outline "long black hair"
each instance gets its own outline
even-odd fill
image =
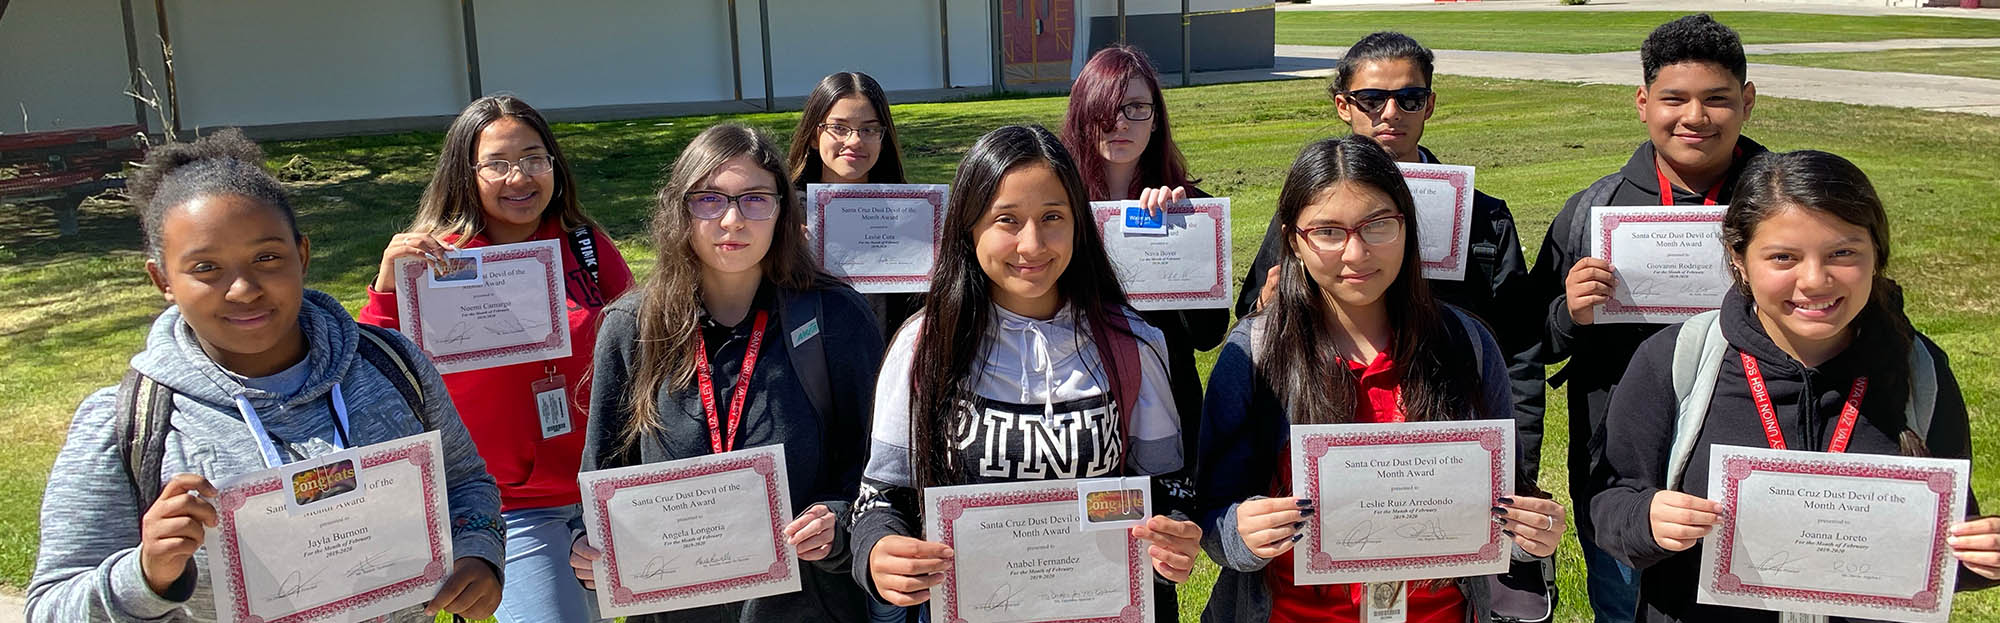
[[[910,444],[913,483],[918,487],[955,484],[962,479],[949,432],[962,429],[970,415],[961,406],[974,388],[978,362],[988,349],[981,341],[992,319],[992,282],[975,257],[974,227],[988,210],[1005,175],[1025,167],[1049,167],[1061,181],[1072,213],[1072,255],[1055,289],[1084,320],[1087,332],[1117,330],[1110,315],[1124,312],[1126,299],[1089,209],[1088,194],[1074,162],[1058,138],[1041,125],[1001,127],[979,138],[958,166],[943,224],[929,291],[924,296],[924,316],[917,340],[911,377]],[[1110,354],[1100,352],[1100,359],[1112,366]],[[1107,373],[1106,388],[1117,377]]]
[[[1353,422],[1357,400],[1347,376],[1348,363],[1337,351],[1336,317],[1327,309],[1326,296],[1295,254],[1303,243],[1297,234],[1297,222],[1303,212],[1341,183],[1367,185],[1390,197],[1403,220],[1403,257],[1397,275],[1383,295],[1391,325],[1391,357],[1401,370],[1401,407],[1408,421],[1466,420],[1486,415],[1480,399],[1484,382],[1472,359],[1454,346],[1468,341],[1446,325],[1457,320],[1447,317],[1422,275],[1415,205],[1399,169],[1380,145],[1363,136],[1350,135],[1316,141],[1304,147],[1290,169],[1278,200],[1277,217],[1284,243],[1274,303],[1260,312],[1263,352],[1257,359],[1257,373],[1267,380],[1295,425]]]
[[[886,93],[877,81],[867,74],[859,72],[838,72],[825,76],[808,95],[799,122],[791,139],[787,162],[790,184],[798,191],[803,191],[807,184],[818,183],[824,166],[817,149],[817,138],[822,132],[818,126],[826,120],[836,102],[849,97],[860,96],[866,100],[882,125],[883,134],[876,160],[866,176],[869,183],[894,184],[906,183],[899,142]]]

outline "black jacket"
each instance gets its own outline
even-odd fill
[[[1545,406],[1544,365],[1538,363],[1543,334],[1540,297],[1530,286],[1528,270],[1513,217],[1504,200],[1475,191],[1470,236],[1470,261],[1464,281],[1427,280],[1436,298],[1473,314],[1488,325],[1503,351],[1507,354],[1521,475],[1530,483],[1537,482]],[[1269,268],[1276,264],[1284,248],[1278,239],[1281,229],[1274,213],[1256,257],[1243,282],[1234,310],[1240,318],[1252,311],[1264,285]],[[1429,150],[1419,147],[1423,162],[1440,162]]]
[[[1589,213],[1594,206],[1640,206],[1661,204],[1654,148],[1649,141],[1641,143],[1621,170],[1606,176],[1570,197],[1551,224],[1528,280],[1535,292],[1546,333],[1540,362],[1551,366],[1567,358],[1570,364],[1549,381],[1551,385],[1569,384],[1569,485],[1580,535],[1588,538],[1592,524],[1588,499],[1604,485],[1589,479],[1595,464],[1601,461],[1603,420],[1609,398],[1640,343],[1668,324],[1574,324],[1568,313],[1562,284],[1574,263],[1591,255]],[[1746,161],[1767,149],[1747,137],[1738,137],[1737,154],[1718,195],[1717,202],[1726,205]],[[1705,197],[1675,187],[1673,202],[1682,205],[1700,205]]]
[[[1683,476],[1681,492],[1707,498],[1711,447],[1716,444],[1757,447],[1768,446],[1738,353],[1747,352],[1757,359],[1788,448],[1824,451],[1855,376],[1872,378],[1847,453],[1899,455],[1898,437],[1906,426],[1907,381],[1888,378],[1883,363],[1908,361],[1907,352],[1894,352],[1885,324],[1864,311],[1855,341],[1843,352],[1816,368],[1806,368],[1775,345],[1755,316],[1748,298],[1733,290],[1725,298],[1719,323],[1730,348],[1724,355],[1708,413]],[[1606,457],[1600,477],[1610,484],[1590,501],[1598,545],[1642,571],[1638,612],[1641,622],[1778,621],[1775,612],[1696,604],[1696,587],[1703,544],[1680,552],[1669,552],[1655,544],[1648,519],[1652,496],[1663,488],[1675,427],[1677,402],[1671,376],[1677,324],[1642,342],[1609,402],[1617,416],[1606,421]],[[1963,399],[1944,352],[1926,337],[1916,336],[1936,363],[1938,395],[1927,443],[1931,457],[1970,458],[1969,424]],[[1994,584],[1961,568],[1959,589],[1966,590]],[[1977,515],[1977,503],[1968,496],[1967,514]]]

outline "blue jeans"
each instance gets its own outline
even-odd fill
[[[1582,548],[1587,569],[1587,588],[1596,623],[1630,623],[1635,622],[1640,573],[1597,546],[1579,532],[1578,536]]]
[[[502,623],[589,622],[598,620],[594,594],[584,589],[569,565],[571,538],[569,521],[580,516],[580,506],[571,506],[515,510],[501,513],[506,526],[507,550],[503,600],[494,616]]]

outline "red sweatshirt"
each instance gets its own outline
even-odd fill
[[[578,503],[577,475],[583,446],[590,389],[586,377],[591,367],[601,309],[632,286],[632,273],[610,238],[601,231],[594,231],[601,287],[576,260],[560,219],[551,219],[535,232],[531,240],[557,240],[561,242],[571,334],[571,354],[565,358],[443,374],[449,394],[501,491],[503,511],[560,506]],[[566,382],[572,422],[571,432],[543,440],[531,385],[548,377],[550,365]],[[391,329],[399,326],[397,294],[376,292],[371,286],[358,321]],[[482,235],[455,244],[464,249],[494,244]]]

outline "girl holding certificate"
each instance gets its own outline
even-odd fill
[[[1289,424],[1428,422],[1511,418],[1506,357],[1482,323],[1456,308],[1436,303],[1420,273],[1413,201],[1400,172],[1388,154],[1369,138],[1353,135],[1309,144],[1296,160],[1281,191],[1277,209],[1283,245],[1273,302],[1236,325],[1208,383],[1196,491],[1206,551],[1222,568],[1203,620],[1238,621],[1377,621],[1380,613],[1360,584],[1294,585],[1292,551],[1319,500],[1291,496]],[[1496,575],[1409,582],[1405,620],[1431,622],[1488,621]],[[1494,499],[1492,512],[1516,548],[1516,561],[1552,555],[1564,529],[1564,509],[1553,501],[1520,495]]]
[[[804,194],[807,184],[906,184],[899,146],[886,94],[873,77],[861,72],[838,72],[824,77],[806,99],[799,124],[791,138],[787,164],[792,191]],[[914,294],[864,294],[879,322],[884,341],[917,309],[921,296]]]
[[[1966,458],[1972,456],[1967,410],[1945,353],[1929,338],[1914,329],[1903,312],[1901,290],[1886,276],[1891,240],[1887,215],[1868,178],[1850,162],[1822,151],[1760,154],[1746,166],[1723,224],[1736,286],[1709,320],[1726,342],[1702,426],[1688,453],[1675,452],[1678,393],[1674,383],[1679,330],[1667,329],[1643,342],[1612,397],[1606,432],[1610,487],[1591,500],[1599,544],[1642,570],[1639,612],[1641,621],[1767,621],[1773,613],[1696,603],[1703,543],[1720,521],[1719,492],[1709,490],[1711,449],[1718,445],[1866,454]],[[1952,525],[1946,542],[1959,562],[1958,589],[1985,588],[2000,577],[2000,519],[1986,517]],[[1927,408],[1912,400],[1916,394],[1935,394]],[[1685,466],[1677,482],[1668,475],[1676,462]],[[1968,492],[1967,515],[1977,515],[1977,505]],[[1920,521],[1907,521],[1909,530],[1926,530]],[[1927,435],[1915,430],[1927,418]]]
[[[210,585],[225,565],[203,541],[218,519],[215,484],[239,475],[435,430],[441,434],[454,563],[446,583],[423,608],[410,607],[389,617],[397,622],[430,621],[437,611],[483,619],[500,603],[499,565],[506,550],[497,526],[500,497],[434,368],[415,346],[395,333],[357,325],[334,297],[304,288],[310,248],[282,186],[263,167],[263,152],[232,129],[190,143],[156,146],[129,185],[144,230],[147,274],[170,306],[158,317],[124,384],[93,393],[79,407],[44,493],[38,561],[28,588],[26,619],[39,622],[175,620],[214,621],[218,617]]]
[[[787,189],[778,150],[765,135],[741,125],[723,123],[699,134],[676,160],[658,197],[651,234],[660,257],[649,280],[607,309],[597,342],[591,413],[581,462],[586,471],[654,463],[783,443],[794,517],[784,531],[801,560],[801,591],[635,619],[639,620],[847,622],[865,620],[866,598],[846,574],[851,556],[845,521],[850,497],[859,484],[875,372],[883,349],[872,315],[859,293],[815,270],[806,249],[794,194]],[[579,535],[571,546],[574,576],[594,587],[592,563],[601,554]],[[826,391],[824,406],[813,394],[813,386]]]
[[[943,544],[921,540],[920,493],[925,487],[1049,479],[1168,474],[1184,466],[1178,416],[1170,393],[1163,336],[1127,306],[1093,219],[1086,217],[1087,194],[1071,158],[1054,135],[1039,127],[1008,126],[981,137],[959,165],[947,212],[937,266],[922,312],[899,331],[886,357],[878,382],[869,459],[855,511],[855,579],[880,601],[900,606],[925,603],[955,554]],[[1192,522],[1158,514],[1129,530],[1148,542],[1152,570],[1169,582],[1185,581],[1193,563],[1200,531]],[[1060,424],[1074,444],[1032,444],[1030,430]],[[1172,610],[1159,610],[1162,620],[1171,620]]]
[[[518,98],[502,95],[474,100],[451,125],[412,226],[389,240],[359,321],[391,329],[400,325],[394,268],[399,257],[436,262],[456,250],[540,240],[560,240],[572,351],[567,357],[450,373],[444,379],[491,473],[501,485],[503,526],[507,535],[507,598],[497,614],[502,623],[594,620],[592,599],[571,580],[568,565],[569,522],[579,517],[576,475],[582,450],[593,343],[603,307],[631,287],[632,274],[608,235],[582,211],[571,166],[540,113]],[[545,394],[555,394],[561,400],[538,400]]]

